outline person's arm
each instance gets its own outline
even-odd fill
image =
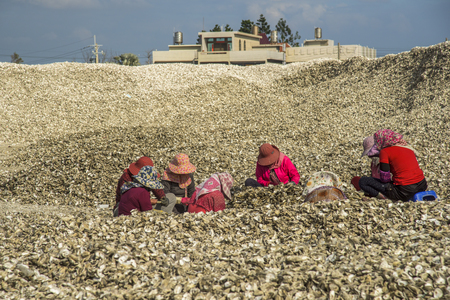
[[[291,181],[298,185],[299,184],[300,176],[295,166],[287,156],[286,155],[283,162],[287,165],[286,166],[287,169],[289,180],[290,183]]]
[[[187,197],[191,197],[195,191],[195,186],[194,173],[191,173],[190,176],[191,180],[191,184],[188,186]]]
[[[389,158],[386,152],[386,151],[381,150],[380,153],[380,180],[385,183],[387,183],[391,181],[390,167],[389,162]]]
[[[255,173],[257,180],[257,182],[264,186],[268,186],[270,183],[270,181],[267,181],[262,178],[265,170],[264,169],[264,168],[257,163],[256,171]]]
[[[165,194],[169,193],[170,191],[170,182],[165,180],[161,180],[161,184],[162,183],[164,187],[163,190]]]
[[[151,190],[153,194],[154,194],[157,199],[157,200],[161,200],[165,195],[164,190],[162,189],[153,189]],[[153,205],[153,200],[152,203]]]

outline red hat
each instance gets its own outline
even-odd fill
[[[280,153],[279,149],[275,146],[268,143],[265,143],[260,146],[259,150],[258,163],[263,166],[268,166],[274,163],[278,160]]]
[[[142,167],[147,166],[154,166],[153,161],[148,157],[144,156],[142,157],[134,163],[131,163],[128,169],[133,175],[137,175]]]

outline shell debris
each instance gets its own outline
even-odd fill
[[[360,299],[448,298],[450,294],[450,199],[449,195],[450,151],[450,42],[375,59],[322,60],[285,65],[234,66],[173,64],[130,67],[107,64],[56,63],[49,65],[22,65],[0,63],[0,270],[0,298],[97,299]],[[151,212],[134,212],[128,217],[112,218],[111,210],[118,178],[128,165],[144,154],[152,158],[161,172],[173,156],[180,152],[186,153],[197,168],[195,180],[199,184],[212,173],[226,171],[234,177],[233,197],[223,212],[172,216]],[[429,185],[440,196],[440,201],[396,203],[385,200],[364,202],[350,184],[352,176],[369,174],[369,160],[360,157],[363,138],[381,128],[389,128],[403,134],[406,141],[420,153],[418,159]],[[312,204],[304,202],[302,184],[253,189],[243,187],[245,179],[254,175],[258,147],[265,142],[273,143],[289,156],[298,169],[303,184],[312,173],[322,170],[334,171],[346,185],[346,201]]]

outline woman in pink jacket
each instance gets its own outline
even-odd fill
[[[300,176],[296,168],[289,158],[275,146],[267,143],[264,144],[259,147],[259,154],[256,169],[256,176],[257,180],[250,178],[245,181],[245,186],[258,187],[265,187],[270,184],[274,185],[291,183],[298,184],[300,179]]]

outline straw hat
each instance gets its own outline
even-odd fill
[[[175,156],[170,162],[168,167],[170,171],[176,174],[188,174],[192,173],[196,171],[196,167],[192,164],[190,163],[189,158],[186,154],[180,153]]]
[[[363,142],[363,146],[364,150],[361,156],[362,157],[368,154],[368,153],[372,148],[375,144],[374,136],[372,135],[367,137],[366,137]]]
[[[153,166],[147,166],[149,165],[142,167],[139,171],[137,175],[133,176],[135,181],[144,186],[151,189],[164,189],[164,187],[160,181],[158,179],[157,172]]]
[[[258,163],[262,166],[268,166],[274,163],[278,160],[280,153],[279,149],[275,146],[268,143],[265,143],[260,146],[259,150]]]
[[[142,167],[147,166],[154,166],[154,164],[152,160],[148,157],[144,156],[135,162],[130,164],[129,168],[128,168],[132,175],[137,175]]]

